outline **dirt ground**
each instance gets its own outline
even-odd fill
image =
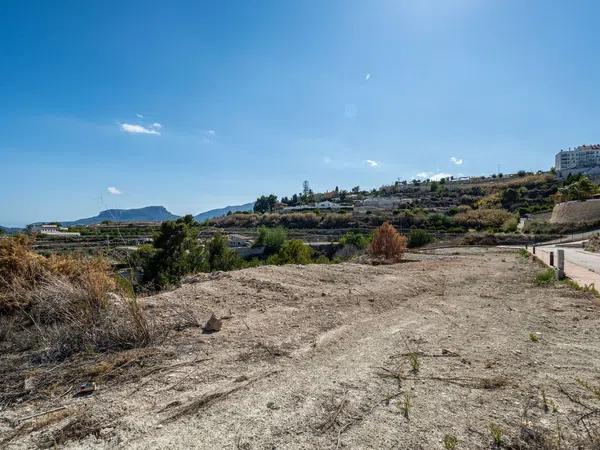
[[[171,329],[155,346],[109,356],[88,356],[86,378],[64,379],[63,388],[95,379],[98,389],[91,397],[73,398],[69,390],[35,398],[0,410],[0,445],[9,448],[49,447],[57,443],[63,448],[202,449],[367,449],[493,449],[494,433],[504,448],[595,448],[590,437],[597,433],[600,402],[586,386],[600,386],[600,305],[596,298],[563,285],[539,287],[532,280],[543,268],[510,249],[460,248],[407,256],[408,262],[386,266],[353,264],[265,267],[199,276],[178,289],[141,300],[144,308],[153,320]],[[205,335],[199,326],[212,314],[224,318],[221,331]],[[57,410],[31,419],[29,415]]]

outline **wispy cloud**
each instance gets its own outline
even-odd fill
[[[379,166],[379,162],[374,160],[366,159],[365,162],[368,166],[374,168]]]
[[[443,178],[448,178],[452,176],[451,174],[442,172],[437,173],[431,172],[421,172],[416,174],[415,178],[423,180],[428,179],[432,180],[433,181],[438,181],[442,179]]]
[[[463,163],[463,159],[452,156],[450,159],[453,164],[458,165],[462,165]]]
[[[138,124],[120,123],[120,129],[124,132],[132,134],[140,134],[161,135],[160,130],[162,127],[162,125],[158,123],[154,123],[148,127],[143,126]]]
[[[371,77],[371,73],[367,73],[365,76],[365,81],[369,81]]]
[[[120,195],[123,193],[119,189],[113,186],[111,186],[107,188],[108,193],[109,193],[112,195]]]
[[[138,119],[143,119],[144,117],[142,114],[138,113],[136,113],[136,117],[140,118]]]
[[[202,139],[203,143],[207,144],[212,142],[216,135],[216,131],[212,129],[208,129],[203,131],[203,137]]]

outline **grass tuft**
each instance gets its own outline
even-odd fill
[[[538,286],[545,286],[551,284],[555,279],[555,273],[554,269],[550,268],[548,268],[542,272],[538,273],[534,280],[535,282]]]

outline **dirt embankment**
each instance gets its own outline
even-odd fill
[[[410,262],[378,267],[354,264],[265,267],[199,277],[179,289],[143,300],[144,309],[158,322],[169,324],[170,331],[158,346],[114,355],[110,361],[96,361],[95,371],[86,366],[78,378],[61,380],[65,386],[95,379],[99,389],[90,397],[72,398],[57,391],[5,407],[0,413],[0,440],[9,448],[43,447],[55,443],[68,448],[229,448],[233,449],[366,448],[437,449],[456,438],[459,449],[490,448],[495,435],[508,448],[592,448],[599,412],[578,420],[600,403],[585,386],[600,386],[600,308],[596,299],[563,286],[537,287],[531,281],[541,267],[509,250],[463,248],[441,250],[435,255],[409,255]],[[197,325],[213,313],[224,318],[221,331],[205,335]],[[64,408],[35,418],[17,420],[58,408]],[[53,371],[61,368],[48,367],[37,370]]]

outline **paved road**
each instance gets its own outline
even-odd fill
[[[578,241],[589,239],[592,235],[600,234],[600,229],[583,232],[574,233],[566,235],[561,238],[545,242],[545,244],[549,244],[562,243]]]
[[[556,252],[557,248],[564,250],[565,260],[596,273],[600,274],[600,254],[585,251],[581,249],[556,246],[552,245],[548,246],[545,245],[538,248],[548,251],[552,251]]]

